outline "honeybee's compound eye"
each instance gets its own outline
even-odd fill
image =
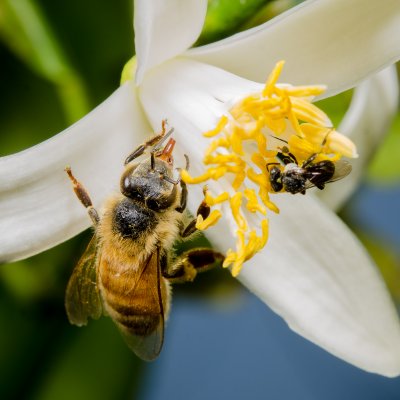
[[[140,202],[144,202],[144,197],[140,190],[139,191],[137,185],[133,185],[131,180],[129,176],[126,176],[121,178],[121,193],[125,196]]]

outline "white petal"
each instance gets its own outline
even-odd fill
[[[155,126],[159,125],[160,118],[168,118],[169,122],[174,126],[173,115],[180,119],[187,118],[187,124],[206,130],[212,128],[218,118],[227,108],[226,103],[245,95],[262,90],[263,85],[244,79],[218,68],[191,60],[181,59],[170,60],[170,61],[148,73],[139,89],[139,96],[149,119]]]
[[[195,42],[201,31],[205,18],[207,7],[207,0],[136,0],[134,13],[135,45],[138,64],[136,75],[136,84],[140,83],[147,69],[151,68],[181,53],[187,49]]]
[[[262,299],[276,312],[283,317],[291,328],[301,335],[348,362],[366,370],[388,376],[396,376],[400,374],[400,326],[397,314],[386,288],[377,270],[354,236],[343,223],[312,196],[299,196],[283,195],[278,204],[281,210],[280,216],[271,217],[269,242],[263,252],[245,265],[239,279],[252,291]]]
[[[334,210],[340,209],[345,202],[354,191],[363,176],[367,164],[377,149],[384,136],[387,132],[391,122],[397,111],[399,89],[396,68],[391,66],[368,79],[358,86],[354,92],[350,107],[338,129],[340,132],[345,134],[355,142],[360,157],[351,161],[353,169],[350,175],[341,181],[331,185],[327,185],[325,189],[317,192],[319,198],[322,199],[327,206]]]
[[[277,199],[282,214],[271,216],[270,237],[266,249],[244,266],[240,280],[284,318],[295,331],[341,358],[361,368],[389,376],[400,374],[400,326],[396,312],[379,274],[359,243],[341,221],[310,195],[304,196],[280,195]],[[190,155],[193,175],[201,172],[198,162],[208,142],[200,137],[200,132],[210,128],[225,107],[219,99],[248,92],[256,90],[254,84],[208,66],[185,62],[174,61],[152,71],[145,79],[140,91],[140,97],[145,109],[156,126],[166,115],[176,130],[176,138],[181,148]],[[217,249],[224,251],[235,243],[227,218],[206,232]],[[196,209],[201,198],[201,186],[189,187],[189,204],[192,211]]]
[[[295,84],[312,84],[319,83],[328,85],[327,95],[332,95],[354,86],[370,74],[398,60],[400,55],[400,4],[398,0],[371,1],[359,0],[309,0],[266,23],[260,26],[213,44],[189,50],[186,55],[196,60],[209,63],[254,81],[264,81],[276,62],[282,59],[287,61],[280,81]]]
[[[231,100],[251,93],[258,92],[262,89],[262,85],[249,81],[212,66],[188,60],[176,59],[164,64],[148,73],[139,89],[139,94],[143,107],[152,126],[157,127],[162,119],[167,118],[170,125],[175,128],[177,154],[188,154],[191,160],[190,172],[194,175],[199,175],[204,172],[199,162],[202,158],[205,150],[209,143],[202,139],[201,133],[213,128],[222,114],[227,112],[227,103]],[[191,189],[194,194],[189,201],[190,209],[195,211],[199,205],[197,200],[201,195],[201,187],[199,185]],[[184,166],[184,160],[178,158],[176,162]],[[210,190],[214,184],[210,182]]]
[[[96,207],[100,205],[103,199],[113,187],[118,188],[119,177],[123,169],[123,161],[130,151],[148,135],[150,130],[138,104],[132,84],[126,84],[117,90],[112,96],[84,118],[60,134],[40,144],[22,152],[0,159],[0,258],[2,262],[24,258],[42,251],[70,238],[89,226],[90,222],[85,210],[76,197],[64,169],[66,165],[70,165],[74,173],[87,189]]]

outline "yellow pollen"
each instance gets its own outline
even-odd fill
[[[281,177],[291,170],[284,167],[288,164],[297,164],[301,171],[325,159],[335,163],[342,157],[357,157],[357,150],[353,143],[334,129],[328,116],[311,102],[314,97],[323,93],[326,87],[322,85],[294,86],[277,83],[285,62],[280,60],[268,77],[261,93],[253,93],[241,99],[216,121],[215,127],[202,135],[212,139],[204,155],[203,162],[206,171],[194,178],[185,170],[181,171],[182,180],[189,184],[197,184],[213,180],[217,182],[222,178],[223,191],[212,194],[205,190],[205,202],[211,207],[226,204],[220,208],[228,211],[230,221],[235,224],[236,243],[234,248],[227,251],[223,267],[231,267],[232,275],[237,276],[246,260],[250,259],[266,245],[269,233],[268,212],[279,213],[279,209],[270,197],[288,191],[295,191]],[[204,221],[200,215],[197,219],[196,227],[201,230],[205,230],[218,222],[222,215],[221,211],[214,209]]]

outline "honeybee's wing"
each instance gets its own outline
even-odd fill
[[[86,325],[89,317],[97,320],[103,313],[102,302],[97,283],[97,269],[100,252],[98,248],[96,235],[94,235],[89,244],[85,252],[82,256],[75,268],[69,281],[67,287],[65,301],[65,306],[70,323],[79,326]]]
[[[142,270],[139,274],[141,280],[146,280],[145,287],[152,288],[145,296],[137,294],[140,287],[141,282],[139,281],[132,292],[132,296],[137,295],[139,309],[145,310],[151,310],[151,317],[145,314],[140,316],[133,316],[128,327],[117,324],[128,346],[137,356],[146,361],[151,361],[157,358],[161,351],[164,339],[164,307],[162,299],[162,286],[160,262],[160,252],[158,248],[144,264]]]
[[[335,163],[335,171],[332,177],[332,178],[325,182],[324,181],[325,184],[337,181],[349,175],[352,170],[352,166],[351,165],[348,161],[342,159],[336,162]],[[311,189],[309,188],[316,187],[314,186],[316,185],[309,181],[307,181],[306,185],[306,189]],[[321,174],[319,172],[315,172],[316,176],[317,175]]]

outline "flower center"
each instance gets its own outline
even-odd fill
[[[326,114],[311,103],[312,99],[324,91],[326,86],[293,86],[285,84],[276,84],[285,62],[278,62],[267,80],[262,92],[249,95],[236,103],[219,120],[214,129],[203,133],[204,137],[212,139],[202,161],[206,170],[201,176],[193,177],[186,171],[182,170],[182,179],[188,184],[199,184],[211,180],[218,181],[224,189],[214,195],[205,189],[205,201],[211,207],[217,206],[205,220],[199,215],[196,226],[199,230],[204,230],[217,223],[222,214],[222,210],[227,209],[235,226],[236,239],[236,248],[228,250],[223,266],[231,268],[232,276],[238,276],[243,264],[266,245],[268,237],[268,222],[267,215],[269,211],[279,213],[279,209],[270,198],[271,194],[287,192],[294,194],[300,193],[305,194],[307,188],[315,186],[322,190],[325,184],[348,174],[352,170],[348,164],[338,164],[342,156],[357,157],[355,145],[347,138],[335,130]]]

